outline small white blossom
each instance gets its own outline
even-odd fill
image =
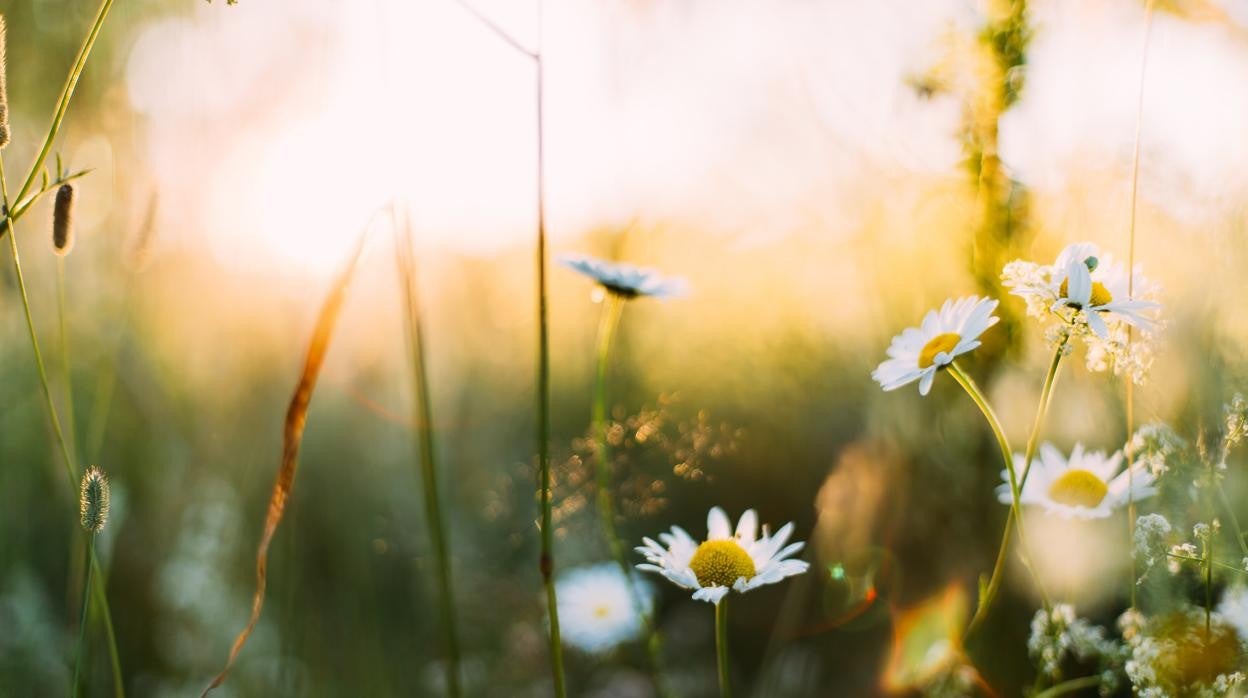
[[[1143,570],[1138,581],[1142,582],[1151,568],[1167,559],[1167,548],[1165,539],[1171,533],[1172,528],[1169,522],[1163,515],[1154,513],[1141,516],[1137,518],[1134,534],[1134,554],[1137,560],[1141,561]]]

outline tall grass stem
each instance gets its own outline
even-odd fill
[[[454,698],[462,695],[460,668],[460,651],[456,621],[450,552],[440,500],[436,464],[432,402],[430,392],[426,359],[423,326],[416,286],[414,252],[410,224],[404,224],[404,235],[395,234],[396,258],[403,293],[417,425],[419,430],[419,457],[425,504],[426,520],[438,568],[440,616],[447,659],[446,675],[448,694]]]
[[[71,695],[75,696],[79,695],[79,680],[83,658],[86,652],[86,632],[92,575],[92,566],[91,561],[94,555],[96,533],[89,532],[85,562],[86,576],[83,589],[79,630],[79,635],[76,654],[74,675],[71,687]]]

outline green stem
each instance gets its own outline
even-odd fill
[[[406,308],[405,318],[408,332],[414,395],[416,404],[416,418],[419,431],[419,456],[427,524],[437,563],[441,622],[447,656],[446,678],[449,695],[456,698],[461,695],[460,674],[460,653],[455,613],[450,552],[440,503],[437,479],[432,406],[425,356],[423,333],[414,275],[415,271],[410,228],[406,228],[407,234],[403,236],[395,235],[397,264]]]
[[[715,624],[718,676],[719,685],[721,698],[730,698],[731,694],[728,645],[727,614],[728,599],[726,595],[715,607]]]
[[[56,190],[63,184],[76,180],[88,174],[91,170],[83,170],[78,172],[65,175],[51,181],[29,196],[24,200],[14,204],[11,216],[6,216],[4,212],[0,210],[0,237],[7,232],[6,220],[10,218],[14,224],[21,219],[31,206],[44,196]]]
[[[27,331],[35,361],[45,405],[60,451],[65,468],[72,499],[76,501],[78,485],[76,468],[52,399],[46,368],[39,345],[15,236],[12,217],[7,217],[4,222],[11,250],[15,275],[22,304]],[[124,689],[118,651],[108,602],[104,587],[104,581],[96,555],[92,552],[91,563],[97,581],[93,593],[105,619],[112,665],[115,694],[120,698],[124,698]],[[0,160],[0,200],[7,211],[9,198],[2,157]]]
[[[1085,688],[1092,688],[1100,685],[1101,681],[1101,677],[1097,676],[1088,676],[1069,680],[1055,685],[1040,693],[1034,694],[1032,698],[1050,698],[1075,692]]]
[[[608,399],[608,378],[612,344],[627,299],[607,290],[598,330],[596,376],[593,396],[592,425],[596,449],[597,508],[604,533],[612,555],[624,577],[635,612],[642,622],[647,652],[656,689],[660,696],[670,696],[671,692],[664,678],[661,657],[661,639],[651,615],[645,608],[632,569],[627,559],[626,550],[617,530],[614,500],[612,496],[611,449],[609,438]]]
[[[1208,564],[1224,569],[1242,574],[1248,574],[1248,570],[1246,570],[1242,567],[1215,560],[1210,560]],[[1173,559],[1201,563],[1202,569],[1206,561],[1204,557],[1195,557],[1172,553],[1167,553],[1167,556]]]
[[[1065,350],[1067,340],[1063,340],[1056,349],[1044,381],[1034,422],[1025,450],[1023,471],[1019,480],[1018,487],[1020,494],[1027,479],[1051,401],[1053,389]],[[989,580],[965,635],[970,636],[983,622],[994,601],[1004,577],[1004,571],[1015,524],[1015,509],[1011,507],[1005,526],[996,560]]]
[[[79,692],[79,679],[83,657],[86,649],[86,629],[88,614],[93,565],[91,563],[94,555],[95,533],[88,533],[88,543],[84,565],[86,569],[86,577],[83,589],[78,643],[75,664],[74,676],[71,686],[71,695],[77,696]]]
[[[1221,503],[1226,512],[1231,523],[1236,540],[1244,557],[1248,559],[1248,542],[1245,541],[1243,530],[1230,501],[1220,480],[1216,480],[1216,486]]]
[[[1021,513],[1021,492],[1010,446],[1007,438],[995,413],[972,378],[954,362],[948,366],[947,371],[967,393],[983,414],[995,436],[1008,477],[1011,494],[1011,513],[1018,531],[1019,539],[1023,549],[1024,561],[1032,575],[1046,610],[1051,608],[1047,593],[1034,566],[1027,542]]]
[[[80,49],[73,66],[65,81],[57,103],[57,108],[36,160],[32,164],[26,178],[17,194],[13,199],[20,203],[30,190],[43,167],[62,124],[79,79],[113,3],[113,0],[102,0],[91,28]]]
[[[1209,539],[1202,542],[1202,553],[1203,555],[1202,564],[1204,575],[1205,599],[1205,627],[1206,639],[1208,639],[1211,633],[1212,591],[1212,552]]]
[[[71,367],[66,317],[66,256],[59,253],[56,257],[58,332],[60,360],[65,392],[65,408],[67,438],[70,451],[77,463],[77,434],[75,422]]]
[[[542,55],[542,4],[538,0],[537,15],[537,50],[532,55],[535,66],[537,197],[537,239],[536,262],[538,314],[537,419],[536,427],[539,467],[539,490],[541,515],[539,568],[546,594],[549,620],[549,649],[555,698],[566,697],[565,676],[562,653],[556,589],[554,579],[552,494],[551,483],[551,465],[549,452],[550,414],[549,314],[547,284],[547,243],[545,211],[544,108],[544,67]]]

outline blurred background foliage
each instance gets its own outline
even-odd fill
[[[738,683],[761,696],[876,695],[903,609],[975,582],[992,564],[1006,512],[992,493],[1000,478],[992,441],[972,403],[943,379],[928,397],[883,393],[868,378],[892,335],[950,295],[1000,291],[994,274],[1013,257],[1050,260],[1066,241],[1089,239],[1125,258],[1129,161],[1143,6],[1128,2],[1092,3],[1093,9],[946,1],[906,17],[906,2],[859,10],[833,1],[759,17],[743,2],[721,10],[734,21],[761,20],[743,49],[771,73],[726,60],[744,35],[699,3],[607,2],[591,10],[550,2],[553,246],[653,265],[691,279],[690,298],[629,304],[611,378],[623,535],[632,542],[679,524],[700,535],[709,506],[757,510],[774,527],[794,520],[813,572],[734,603],[731,643]],[[81,84],[59,147],[71,167],[97,168],[81,184],[80,242],[68,260],[69,328],[77,451],[112,477],[114,518],[99,540],[130,695],[188,695],[206,686],[247,615],[256,540],[278,460],[283,413],[328,276],[372,213],[411,169],[467,189],[459,198],[407,197],[418,221],[419,268],[469,694],[487,696],[549,695],[537,547],[532,399],[534,351],[529,80],[453,2],[416,11],[413,43],[445,21],[475,41],[449,57],[443,92],[413,89],[415,109],[446,109],[464,124],[450,142],[485,145],[426,163],[405,134],[383,130],[385,105],[361,97],[352,122],[296,145],[300,157],[266,162],[264,144],[301,129],[306,110],[325,105],[361,52],[355,19],[371,8],[328,3],[221,6],[130,0],[118,4]],[[274,545],[265,617],[222,695],[436,695],[441,678],[430,550],[423,523],[398,294],[388,240],[374,239],[351,292],[312,408],[292,505]],[[1246,113],[1200,66],[1224,66],[1223,79],[1248,61],[1242,7],[1228,3],[1165,8],[1157,18],[1159,82],[1150,86],[1137,257],[1163,286],[1168,328],[1150,383],[1137,392],[1139,422],[1163,418],[1189,433],[1208,428],[1245,372],[1244,206],[1242,133],[1176,117],[1167,85],[1214,82],[1207,92],[1181,92],[1189,109]],[[0,275],[0,695],[64,694],[82,583],[81,538],[44,413],[9,262]],[[551,275],[557,562],[562,568],[604,560],[584,463],[597,309],[588,283],[557,267]],[[8,75],[15,142],[3,153],[11,182],[30,159],[93,6],[66,0],[8,0]],[[1129,582],[1125,521],[1119,517],[1055,536],[1061,592],[1098,621],[1120,613]],[[1016,448],[1024,443],[1048,356],[1015,298],[1002,301],[1013,320],[968,365],[995,402]],[[1126,440],[1122,385],[1071,361],[1061,372],[1046,439],[1114,450]],[[711,613],[679,589],[660,583],[657,607],[672,682],[684,696],[710,695],[715,683]],[[1036,601],[1018,575],[971,655],[1004,696],[1032,682],[1024,641]],[[649,696],[643,652],[630,645],[602,658],[568,652],[575,695]],[[46,204],[18,228],[44,352],[54,357],[58,341]],[[635,121],[585,127],[568,64],[613,20],[624,24],[599,61],[610,85],[591,95]],[[715,76],[686,98],[723,118],[669,127],[655,124],[689,106],[661,87],[640,89],[657,68],[630,61],[649,50]],[[492,159],[489,118],[458,110],[475,71],[496,72],[521,95],[492,114],[516,149]],[[1122,88],[1081,104],[1052,85],[1084,78],[1093,92],[1105,86],[1075,70],[1083,27],[1113,28],[1094,57]],[[788,27],[818,19],[804,40],[858,38],[870,61],[854,66],[806,45],[800,69],[777,57]],[[585,163],[570,155],[584,139],[611,139],[612,127],[626,145],[655,128],[655,150]],[[1114,138],[1074,120],[1056,136],[1044,131],[1047,113],[1093,112]],[[244,86],[222,103],[198,80],[215,69]],[[294,192],[269,191],[246,173],[269,167],[296,182]],[[392,56],[386,86],[433,69]],[[173,95],[161,112],[139,88],[155,80]],[[484,2],[528,39],[525,13]],[[104,691],[109,667],[97,653],[88,680]],[[717,86],[741,78],[758,95],[728,95]],[[1197,174],[1206,167],[1226,177],[1211,193]],[[1184,138],[1194,131],[1223,142],[1220,151]],[[64,410],[66,377],[54,371],[53,392]],[[716,135],[682,150],[701,124]],[[947,57],[969,45],[972,69]],[[256,148],[256,160],[210,157]],[[1229,482],[1240,503],[1244,478],[1236,469]],[[1193,48],[1215,37],[1220,54]]]

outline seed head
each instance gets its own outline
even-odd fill
[[[8,120],[8,110],[6,80],[6,63],[5,59],[6,51],[6,30],[4,17],[0,14],[0,149],[4,148],[10,141],[10,130]]]
[[[58,190],[54,201],[52,230],[54,251],[58,254],[63,256],[68,254],[73,245],[73,212],[74,190],[71,184],[65,183]]]
[[[110,504],[110,490],[107,475],[96,466],[91,466],[83,475],[80,491],[80,505],[81,523],[84,529],[90,533],[97,533],[101,531],[107,522]]]

